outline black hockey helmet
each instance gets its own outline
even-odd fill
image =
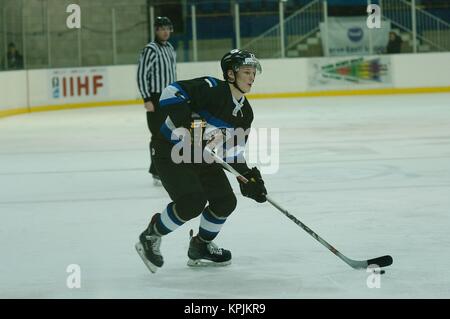
[[[231,70],[236,73],[241,66],[250,66],[255,67],[258,73],[262,73],[262,69],[260,63],[253,53],[249,52],[249,51],[237,49],[233,49],[224,55],[221,60],[221,67],[223,74],[225,80],[228,80],[227,70]]]
[[[155,29],[159,27],[161,27],[168,26],[170,29],[170,31],[173,31],[173,25],[171,21],[168,17],[163,16],[160,16],[156,17],[154,24]]]

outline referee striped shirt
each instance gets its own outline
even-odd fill
[[[154,41],[146,45],[141,54],[138,65],[137,78],[138,87],[141,95],[145,102],[150,101],[151,93],[161,93],[165,87],[176,81],[176,53],[173,46],[168,42],[164,44]]]

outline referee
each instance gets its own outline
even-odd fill
[[[164,88],[176,81],[176,53],[173,46],[168,42],[171,32],[173,32],[173,25],[170,19],[166,17],[157,17],[154,24],[155,30],[155,40],[147,44],[142,51],[139,61],[137,75],[137,81],[139,90],[144,102],[145,108],[147,112],[147,122],[152,138],[158,134],[159,130],[158,123],[161,123],[158,119],[162,116],[158,109],[159,99]],[[149,173],[154,177],[154,185],[161,185],[159,175],[154,167],[152,159],[152,151],[150,145],[150,157],[151,163]]]

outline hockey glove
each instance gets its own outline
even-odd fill
[[[242,175],[249,181],[246,184],[238,180],[241,192],[243,196],[251,198],[260,203],[266,202],[266,197],[267,191],[264,185],[264,182],[258,169],[255,167],[248,171]]]

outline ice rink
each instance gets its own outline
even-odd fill
[[[109,107],[28,114],[0,119],[0,268],[0,298],[450,298],[450,94],[425,94],[262,100],[250,100],[254,108],[256,128],[280,128],[280,161],[278,173],[263,175],[269,193],[289,211],[348,257],[355,259],[366,259],[388,254],[393,256],[394,262],[381,277],[379,288],[368,288],[368,272],[352,269],[269,204],[259,204],[240,195],[239,188],[233,177],[229,176],[238,198],[238,207],[225,224],[215,243],[232,251],[233,264],[224,268],[192,269],[186,266],[189,230],[198,228],[199,219],[188,222],[175,232],[163,238],[162,249],[166,264],[154,275],[149,272],[135,251],[134,244],[154,212],[160,212],[170,200],[162,187],[154,187],[148,172],[148,134],[143,106]],[[81,271],[81,288],[69,289],[66,284],[70,264],[79,264]]]

